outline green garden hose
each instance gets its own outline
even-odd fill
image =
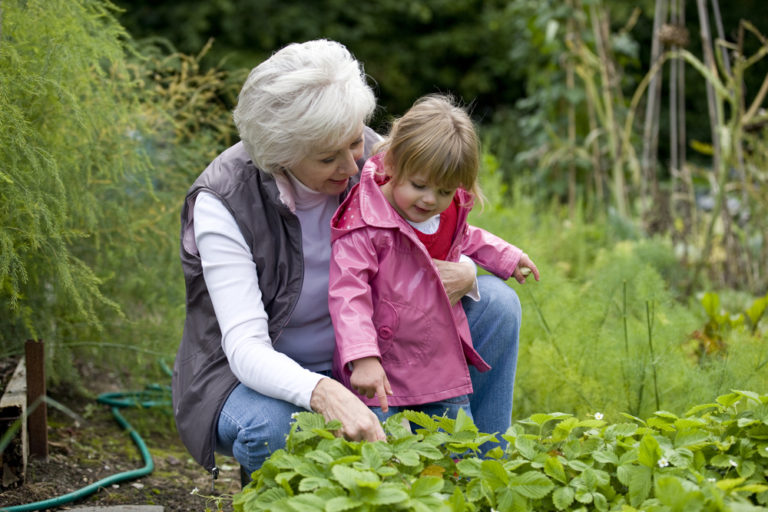
[[[127,431],[139,450],[145,465],[139,469],[118,473],[97,481],[89,485],[67,494],[54,498],[27,504],[2,508],[0,512],[13,512],[32,511],[56,507],[84,498],[102,488],[121,482],[134,479],[148,475],[154,470],[154,464],[150,453],[143,440],[121,414],[119,409],[123,407],[149,407],[159,405],[168,405],[169,389],[158,386],[149,386],[146,391],[136,392],[114,393],[106,393],[99,396],[97,401],[111,406],[112,413],[118,423]]]

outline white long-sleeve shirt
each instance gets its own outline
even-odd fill
[[[295,194],[295,211],[302,226],[302,243],[306,271],[301,296],[287,327],[274,346],[268,334],[268,317],[263,305],[256,267],[251,253],[233,217],[219,199],[208,193],[200,192],[194,206],[194,223],[195,239],[201,259],[204,276],[222,334],[222,347],[234,374],[243,384],[265,395],[280,399],[308,409],[312,391],[323,376],[310,370],[328,370],[331,366],[334,340],[332,326],[327,307],[327,284],[330,255],[330,219],[338,204],[338,198],[311,191],[296,180],[291,179]]]

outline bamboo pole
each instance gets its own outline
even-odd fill
[[[652,76],[648,91],[643,136],[642,168],[643,178],[641,189],[644,216],[651,213],[654,200],[658,195],[657,172],[656,174],[661,88],[663,77],[663,68],[659,68],[659,72]],[[668,11],[666,0],[656,0],[655,5],[653,30],[651,50],[651,67],[659,61],[661,51],[659,33],[662,26],[666,21]]]
[[[590,14],[597,52],[600,63],[600,72],[602,83],[601,89],[604,107],[609,148],[613,162],[613,189],[617,210],[621,217],[627,217],[628,213],[626,189],[622,162],[617,134],[615,118],[613,108],[612,81],[610,74],[610,66],[605,41],[603,35],[602,18],[598,9],[593,4],[590,8]]]
[[[568,162],[568,202],[570,215],[573,215],[576,207],[576,169],[574,159],[570,158]],[[576,144],[575,107],[569,98],[567,106],[567,133],[569,146],[574,149]],[[566,87],[569,92],[574,90],[575,85],[573,63],[571,57],[566,57]],[[566,38],[572,40],[575,31],[574,26],[574,16],[570,16],[567,23],[567,29]],[[573,0],[567,0],[567,6],[573,10]]]

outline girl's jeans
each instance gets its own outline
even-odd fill
[[[385,414],[379,406],[369,408],[373,411],[382,423],[391,416],[406,409],[418,411],[424,413],[430,417],[434,415],[441,416],[445,416],[452,419],[456,418],[461,408],[471,420],[473,417],[470,406],[470,395],[460,395],[460,396],[435,402],[409,406],[389,406],[388,410]]]
[[[514,290],[494,276],[485,275],[477,277],[481,300],[476,302],[467,298],[461,299],[467,315],[475,349],[492,368],[489,372],[481,373],[471,366],[470,373],[473,385],[473,393],[470,397],[470,409],[476,425],[481,432],[503,434],[510,425],[511,419],[514,381],[518,354],[518,340],[522,313],[519,300]],[[217,437],[217,451],[234,457],[249,473],[259,468],[272,452],[284,446],[285,438],[290,428],[291,414],[302,409],[290,403],[264,396],[240,384],[232,392],[225,403],[219,418]],[[506,442],[497,436],[503,448]]]

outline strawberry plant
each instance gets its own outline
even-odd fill
[[[277,450],[252,476],[253,480],[233,499],[236,511],[361,511],[394,510],[434,511],[738,511],[765,510],[768,503],[768,396],[736,390],[710,403],[697,405],[681,416],[661,410],[644,420],[624,413],[616,424],[604,420],[601,413],[582,419],[566,413],[535,414],[513,425],[501,437],[507,442],[504,449],[497,436],[481,432],[463,413],[455,420],[406,411],[394,416],[385,423],[388,442],[351,442],[335,435],[341,424],[324,420],[322,416],[308,412],[297,414],[284,449]]]

